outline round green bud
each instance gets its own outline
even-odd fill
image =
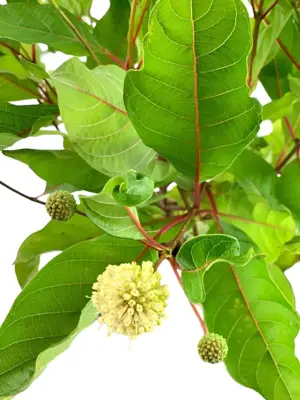
[[[198,351],[199,355],[203,361],[210,363],[218,363],[223,361],[226,357],[228,352],[228,348],[227,343],[225,338],[218,334],[214,333],[208,333],[199,341],[198,346]]]
[[[60,190],[50,194],[47,200],[46,205],[46,209],[51,218],[56,220],[63,221],[69,220],[73,215],[75,211],[76,207],[76,202],[72,194],[66,191]]]

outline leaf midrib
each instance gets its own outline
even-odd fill
[[[247,309],[248,310],[253,321],[256,327],[257,331],[256,333],[258,332],[265,345],[267,350],[266,351],[262,357],[263,358],[267,352],[269,354],[275,366],[278,373],[278,379],[280,378],[289,394],[290,399],[292,399],[290,391],[285,381],[282,376],[278,365],[275,359],[274,358],[271,350],[268,343],[265,338],[263,334],[259,325],[259,323],[256,319],[254,314],[249,303],[245,294],[240,280],[235,270],[233,265],[229,264],[233,275],[242,296]],[[258,386],[260,387],[259,383]],[[275,386],[274,389],[275,391]]]

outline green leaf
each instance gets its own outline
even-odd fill
[[[115,178],[116,182],[116,185],[113,189],[112,195],[116,201],[120,204],[124,206],[135,206],[141,204],[145,202],[152,196],[154,188],[154,183],[152,179],[147,176],[137,172],[133,171],[129,171],[125,177],[126,178]]]
[[[7,103],[0,102],[0,118],[1,122],[0,129],[0,150],[10,146],[19,140],[37,132],[41,127],[49,124],[54,119],[55,119],[59,112],[57,106],[47,105],[39,104],[41,105],[30,105],[18,106]]]
[[[96,226],[87,218],[78,214],[74,214],[74,216],[69,220],[62,223],[59,221],[52,220],[42,229],[28,236],[19,248],[15,262],[15,269],[18,280],[21,287],[28,283],[31,279],[38,271],[40,255],[46,253],[53,251],[61,251],[79,242],[99,236],[102,234],[101,230]]]
[[[53,75],[53,80],[58,93],[60,111],[68,132],[69,138],[73,143],[75,149],[83,159],[93,167],[108,176],[121,175],[127,170],[133,169],[138,171],[146,166],[154,158],[154,152],[143,144],[137,134],[129,120],[124,107],[122,94],[125,71],[115,66],[100,66],[92,70],[87,69],[78,59],[72,59],[63,64]]]
[[[77,16],[79,16],[88,15],[92,4],[92,0],[56,0],[56,2],[59,6],[64,8],[65,9],[66,9]]]
[[[0,49],[2,53],[2,49],[8,53],[0,56],[0,73],[6,73],[14,75],[16,77],[21,80],[29,78],[29,75],[25,68],[23,67],[21,63],[20,64],[21,59],[15,57],[11,52],[11,51],[6,48],[1,47],[1,41],[0,44]]]
[[[236,191],[217,199],[217,208],[220,213],[221,219],[237,227],[247,234],[253,242],[257,245],[261,252],[267,254],[267,262],[272,263],[279,257],[284,248],[285,243],[292,239],[295,233],[295,225],[293,219],[288,211],[273,209],[262,199],[255,197],[253,206],[244,193],[240,191]]]
[[[174,169],[173,165],[166,160],[154,159],[148,163],[148,165],[140,172],[142,172],[149,176],[155,182],[155,186],[161,186],[168,183],[172,182],[177,175],[177,171]]]
[[[295,400],[300,398],[300,364],[294,354],[294,340],[299,330],[299,318],[284,293],[278,287],[270,276],[268,268],[263,260],[253,260],[243,268],[223,263],[215,264],[205,275],[204,282],[207,295],[203,305],[206,324],[210,332],[216,332],[226,338],[229,350],[225,363],[230,374],[239,383],[255,390],[268,400]]]
[[[275,171],[270,164],[269,164],[259,155],[246,149],[233,163],[229,170],[235,177],[239,185],[244,189],[247,194],[252,194],[261,196],[273,203],[277,202],[274,198],[275,194],[274,191],[277,180],[277,176]]]
[[[87,303],[92,291],[92,285],[99,274],[103,272],[108,264],[118,264],[126,262],[132,262],[140,253],[144,246],[135,241],[117,239],[110,236],[105,235],[97,239],[81,243],[70,248],[49,262],[25,288],[17,298],[0,330],[0,396],[7,396],[16,394],[28,387],[35,375],[39,373],[47,363],[69,344],[76,328],[82,324],[86,326],[93,321],[89,312],[87,316],[88,320],[84,324],[80,317],[81,313]],[[151,260],[149,252],[146,257]]]
[[[253,257],[253,249],[249,249],[246,254],[242,255],[240,253],[240,246],[238,240],[234,237],[222,234],[210,234],[196,237],[184,243],[180,249],[176,258],[183,271],[182,274],[182,281],[184,290],[187,296],[192,303],[202,303],[205,298],[205,291],[203,281],[206,271],[215,263],[223,261],[230,262],[236,265],[243,265],[248,263]]]
[[[97,23],[94,29],[94,35],[101,46],[116,56],[124,62],[126,58],[127,50],[127,35],[129,27],[128,25],[130,14],[130,4],[129,0],[112,0],[110,3],[110,7],[107,12]],[[111,64],[112,60],[103,53],[99,58],[103,64]]]
[[[19,60],[20,62],[24,68],[32,77],[40,79],[46,79],[50,77],[48,73],[39,65],[30,61],[25,58],[20,58]]]
[[[81,203],[85,212],[92,222],[101,228],[102,230],[111,235],[122,238],[127,238],[139,240],[144,238],[129,215],[124,207],[117,203],[112,194],[116,183],[116,178],[113,178],[108,181],[101,193],[97,194],[98,195],[88,197],[80,196]],[[137,212],[134,207],[131,210],[138,220]]]
[[[300,167],[297,159],[285,167],[283,170],[276,186],[276,192],[278,200],[283,204],[291,211],[294,218],[297,223],[298,227],[300,227]]]
[[[293,68],[292,64],[285,54],[281,50],[277,52],[277,56],[263,68],[259,76],[260,79],[269,96],[273,99],[279,98],[283,95],[290,91],[288,79],[288,75],[292,73]]]
[[[225,2],[218,0],[211,2],[194,1],[192,8],[190,0],[184,0],[172,5],[169,0],[162,0],[156,3],[150,18],[150,33],[146,37],[144,45],[144,68],[139,71],[128,71],[125,82],[125,103],[131,120],[145,144],[151,147],[172,162],[177,170],[187,175],[195,176],[198,156],[201,148],[201,180],[212,178],[230,166],[232,162],[253,139],[259,124],[259,107],[254,100],[248,97],[248,89],[246,85],[247,59],[250,48],[249,18],[240,0]]]
[[[32,44],[39,43],[43,43],[63,52],[67,54],[72,54],[77,56],[90,55],[89,51],[75,33],[68,25],[64,19],[52,5],[30,4],[9,4],[0,7],[0,37],[11,39],[25,43]],[[87,43],[92,47],[97,48],[95,39],[89,30],[89,26],[67,11],[65,9],[64,12],[77,30]]]
[[[294,94],[288,92],[281,98],[265,105],[263,109],[263,115],[264,119],[268,119],[272,121],[275,121],[279,119],[289,115],[294,104],[299,101]]]
[[[253,79],[257,80],[259,74],[262,68],[272,60],[277,53],[278,49],[276,42],[276,40],[279,36],[292,15],[292,11],[291,7],[284,7],[280,2],[274,9],[272,13],[270,18],[270,22],[268,26],[264,26],[261,24],[258,40],[257,49],[253,67]]]
[[[294,9],[293,13],[290,18],[288,23],[285,26],[279,38],[282,44],[287,50],[289,54],[292,54],[294,60],[299,66],[300,64],[299,44],[300,42],[299,19],[299,15],[297,15]],[[299,14],[299,9],[297,10],[298,14]]]
[[[291,285],[286,277],[280,268],[279,268],[275,265],[270,265],[269,268],[270,276],[275,284],[281,292],[282,294],[293,309],[295,309],[295,298]]]
[[[3,154],[7,156],[20,161],[28,165],[37,175],[48,183],[57,186],[64,184],[70,184],[79,190],[85,190],[93,192],[98,192],[103,188],[108,179],[108,177],[93,169],[79,156],[75,152],[67,150],[44,150],[22,149],[21,150],[3,151]]]
[[[39,99],[41,96],[38,90],[37,86],[35,82],[29,79],[20,80],[15,76],[11,74],[7,73],[0,73],[0,85],[1,89],[0,94],[0,102],[17,101],[29,99]]]

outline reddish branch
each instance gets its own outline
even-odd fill
[[[300,70],[300,65],[294,57],[283,43],[278,37],[276,40],[276,41],[282,50],[290,60],[295,67],[299,70]],[[270,23],[265,16],[263,19],[263,21],[267,27],[268,25],[269,27]]]
[[[137,9],[138,0],[133,0],[132,2],[130,18],[129,24],[128,39],[128,44],[127,57],[125,65],[126,65],[126,69],[128,69],[132,67],[134,62],[133,58],[134,52],[135,42],[133,41],[134,35],[135,22]]]
[[[133,221],[137,228],[140,232],[145,238],[147,242],[147,245],[154,248],[159,251],[167,249],[164,246],[154,240],[145,230],[142,226],[139,221],[135,215],[129,207],[124,207],[131,219]]]
[[[32,62],[35,63],[36,63],[36,46],[34,43],[32,46]]]
[[[137,25],[137,28],[134,35],[132,41],[134,46],[135,44],[141,29],[146,12],[148,7],[149,1],[150,0],[145,0],[145,3],[142,11],[141,14],[139,21]]]
[[[194,304],[193,304],[190,302],[191,307],[195,314],[197,318],[198,319],[204,334],[208,333],[207,332],[207,328],[204,321],[198,311]],[[182,288],[182,281],[180,276],[178,272],[179,267],[178,266],[176,261],[173,257],[168,261],[170,261],[172,268],[176,277],[178,281]]]
[[[254,25],[253,36],[253,43],[249,61],[249,68],[247,80],[247,85],[248,83],[249,88],[251,88],[253,84],[252,80],[253,78],[253,71],[254,63],[257,51],[258,41],[260,26],[262,19],[261,19],[264,2],[264,0],[260,0],[260,2],[258,6],[258,10],[255,9],[255,6],[253,1],[251,2],[255,21]]]
[[[206,186],[206,191],[210,205],[212,210],[212,214],[216,222],[218,230],[221,233],[223,230],[219,217],[219,215],[217,209],[215,200],[213,195],[209,187],[210,186]]]

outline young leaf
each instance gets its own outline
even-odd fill
[[[125,178],[114,178],[117,180],[117,184],[114,188],[112,194],[115,200],[120,204],[124,206],[135,206],[141,204],[145,202],[152,196],[154,188],[154,183],[152,179],[147,176],[140,173],[136,173],[135,171],[129,171]]]
[[[294,218],[297,223],[298,227],[300,227],[300,179],[300,169],[299,164],[297,159],[283,169],[281,176],[276,186],[276,191],[277,197],[282,204],[283,204],[291,211]]]
[[[29,4],[9,4],[0,7],[0,37],[11,39],[28,44],[43,43],[63,52],[67,54],[71,54],[79,56],[89,55],[90,53],[86,47],[58,12],[53,5]],[[92,34],[90,33],[88,25],[78,19],[68,11],[64,10],[64,12],[74,26],[90,47],[96,48],[97,44]]]
[[[18,106],[7,103],[0,102],[0,118],[1,122],[0,129],[0,150],[10,146],[19,140],[37,132],[41,127],[49,124],[58,114],[58,110],[57,106],[51,105],[28,105]]]
[[[232,192],[227,196],[223,196],[218,199],[217,204],[221,219],[225,219],[226,222],[230,223],[245,232],[259,248],[261,252],[267,254],[267,261],[271,263],[275,261],[284,249],[284,244],[293,238],[295,231],[295,224],[289,212],[283,209],[282,210],[272,209],[263,199],[255,198],[255,205],[253,206],[244,194],[240,191],[236,192]]]
[[[28,165],[40,178],[44,179],[47,183],[55,186],[59,186],[66,183],[72,185],[79,190],[85,190],[93,192],[98,192],[103,188],[108,179],[109,178],[92,168],[75,152],[67,150],[46,150],[22,149],[21,150],[3,151],[3,154],[7,156],[20,161]]]
[[[20,62],[26,70],[33,78],[44,79],[50,78],[49,74],[39,65],[28,60],[24,58],[20,58]]]
[[[84,210],[88,217],[98,226],[104,231],[109,234],[118,237],[139,240],[144,238],[129,215],[124,207],[117,203],[112,194],[116,184],[116,178],[112,178],[105,186],[101,193],[88,197],[80,196],[80,200]],[[135,208],[131,208],[132,212],[137,216],[137,212]]]
[[[125,82],[125,102],[129,117],[146,145],[151,147],[172,162],[177,170],[190,176],[199,175],[201,168],[201,180],[212,178],[230,166],[232,162],[253,139],[259,124],[259,107],[248,95],[248,89],[246,85],[247,59],[250,48],[250,39],[249,20],[245,9],[240,1],[225,2],[221,0],[206,3],[194,2],[192,7],[190,0],[183,0],[179,3],[161,0],[154,7],[150,20],[150,32],[144,42],[144,68],[139,71],[128,71]]]
[[[25,286],[38,271],[40,255],[49,252],[63,250],[79,242],[100,236],[103,232],[87,218],[78,214],[74,214],[74,216],[69,220],[62,223],[60,221],[52,220],[42,229],[28,236],[19,248],[15,262],[15,269],[18,281],[21,287]]]
[[[28,387],[37,372],[58,353],[59,348],[53,347],[69,337],[78,325],[81,312],[87,303],[92,291],[92,285],[98,275],[103,272],[108,264],[118,264],[126,262],[132,262],[140,253],[144,246],[135,241],[117,239],[106,234],[99,238],[78,244],[68,249],[48,263],[26,287],[17,298],[0,330],[0,396],[7,396],[16,394]],[[151,260],[148,252],[146,257]],[[47,349],[47,353],[41,354]]]
[[[53,80],[58,93],[60,110],[70,138],[80,156],[94,168],[108,176],[119,175],[130,169],[138,170],[146,166],[154,158],[154,152],[143,144],[130,122],[124,107],[122,93],[125,71],[115,66],[100,66],[92,70],[87,69],[78,59],[70,59],[53,74]]]
[[[196,237],[186,242],[180,249],[176,259],[183,270],[182,277],[183,288],[187,296],[192,303],[199,304],[203,302],[205,298],[205,291],[203,281],[206,271],[215,263],[223,261],[231,262],[237,265],[243,265],[248,263],[253,256],[253,249],[250,248],[246,254],[242,255],[240,253],[240,248],[238,240],[233,237],[227,235],[215,234],[217,235],[209,234]]]
[[[205,274],[204,283],[207,295],[203,305],[206,323],[209,331],[220,334],[227,339],[229,351],[225,361],[228,370],[232,377],[241,384],[255,390],[268,400],[285,400],[298,399],[300,395],[300,364],[294,354],[294,340],[299,330],[299,318],[288,300],[271,278],[266,264],[261,260],[253,260],[243,268],[223,263],[216,264]]]

